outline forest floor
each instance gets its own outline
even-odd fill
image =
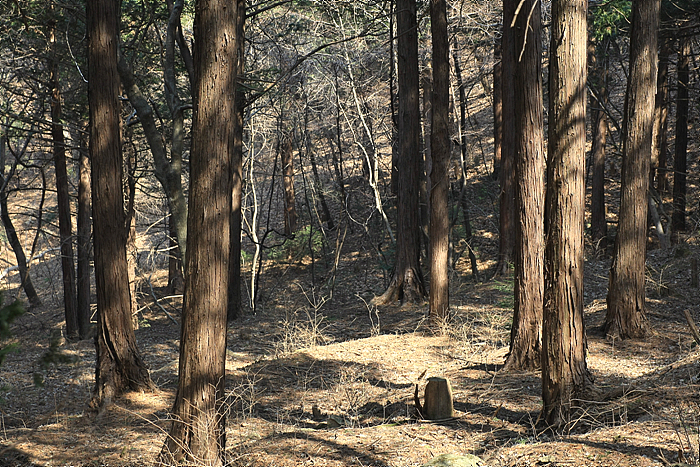
[[[670,250],[651,249],[648,255],[648,315],[652,334],[646,339],[620,342],[607,339],[597,331],[604,319],[609,260],[589,253],[586,264],[586,321],[588,329],[588,363],[599,395],[586,402],[566,434],[554,434],[540,424],[540,378],[536,372],[499,372],[507,352],[512,308],[512,277],[475,282],[466,271],[455,271],[452,283],[453,320],[440,329],[430,329],[425,321],[427,304],[375,308],[366,305],[373,292],[362,259],[346,255],[337,268],[342,281],[323,297],[307,288],[309,259],[277,263],[262,288],[264,308],[245,315],[229,327],[227,369],[228,419],[227,450],[231,466],[419,466],[441,453],[477,454],[487,466],[661,466],[677,462],[698,463],[700,416],[700,354],[681,311],[688,309],[700,321],[698,289],[690,287],[690,260],[697,252],[691,240]],[[179,329],[155,303],[146,285],[137,338],[158,389],[153,393],[128,393],[98,417],[87,410],[94,377],[94,347],[91,340],[73,343],[61,341],[62,311],[55,296],[45,295],[43,306],[26,312],[12,327],[20,351],[10,355],[0,370],[0,466],[151,466],[165,438],[177,381]],[[446,376],[452,383],[456,417],[439,423],[419,420],[413,403],[416,383],[422,396],[427,377]],[[178,320],[179,297],[159,301]],[[153,276],[154,294],[164,298],[163,276]]]

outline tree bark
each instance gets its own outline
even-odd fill
[[[502,36],[494,41],[494,47],[493,87],[493,106],[494,126],[493,130],[494,136],[493,176],[494,180],[498,180],[500,176],[500,172],[502,153],[503,125],[503,90],[502,79],[503,75],[502,60]]]
[[[546,208],[545,290],[544,294],[542,372],[543,414],[549,426],[559,430],[569,424],[572,409],[577,399],[592,381],[586,363],[586,343],[583,294],[586,130],[586,98],[587,0],[554,0],[552,4],[552,25],[549,72],[549,120]]]
[[[244,116],[246,105],[245,100],[246,96],[241,84],[245,66],[245,21],[246,7],[245,0],[236,0],[234,4],[236,8],[236,38],[237,84],[235,96],[234,137],[231,166],[232,182],[232,203],[230,223],[230,244],[229,269],[228,302],[227,319],[231,321],[239,317],[242,309],[241,284],[241,230],[242,216],[241,209],[242,205],[243,161],[243,136]]]
[[[449,223],[448,200],[449,175],[447,169],[450,157],[449,118],[449,47],[447,27],[446,0],[431,0],[430,7],[432,43],[433,73],[432,119],[430,138],[432,167],[430,174],[430,265],[431,277],[430,282],[429,313],[433,321],[447,319],[449,312],[449,282],[448,277]]]
[[[623,150],[618,230],[615,242],[613,259],[609,279],[606,320],[604,328],[607,335],[624,339],[643,337],[647,334],[647,323],[645,311],[645,265],[647,232],[648,192],[652,138],[654,105],[657,73],[657,41],[660,0],[639,0],[632,3],[632,16],[630,42],[630,66],[625,103],[623,130]]]
[[[515,101],[514,86],[501,86],[502,92],[501,161],[499,172],[500,187],[499,198],[499,245],[498,262],[496,268],[496,275],[505,275],[509,270],[514,258],[515,238],[515,175],[514,171],[515,155]],[[513,30],[510,26],[514,15],[514,7],[513,0],[507,0],[503,2],[504,8],[503,28],[501,41],[502,71],[502,76],[514,77],[515,69],[515,47]]]
[[[687,173],[688,118],[688,96],[689,74],[690,38],[680,37],[677,64],[677,95],[676,118],[676,129],[674,161],[673,208],[671,232],[673,241],[677,243],[679,239],[679,233],[686,230],[686,199],[687,189],[686,185]]]
[[[96,0],[87,3],[89,92],[90,114],[90,145],[92,168],[92,183],[96,287],[97,297],[98,329],[96,343],[96,374],[92,406],[103,408],[122,392],[129,389],[134,390],[154,387],[138,349],[131,322],[131,308],[127,269],[126,248],[127,228],[124,214],[122,176],[123,171],[120,138],[119,113],[119,81],[116,65],[118,34],[119,0]]]
[[[512,35],[515,43],[514,92],[515,192],[516,223],[515,228],[515,280],[514,285],[515,305],[511,335],[510,351],[505,366],[510,369],[534,369],[540,366],[543,288],[544,232],[544,176],[543,125],[541,61],[541,13],[539,0],[524,0],[519,15],[503,24],[507,29],[513,21]],[[515,11],[515,3],[508,0],[508,12]],[[522,12],[533,12],[529,17]]]
[[[591,96],[592,146],[591,150],[592,168],[591,205],[591,238],[595,246],[604,252],[607,247],[607,226],[605,196],[605,173],[607,132],[608,128],[607,115],[604,110],[608,97],[608,61],[606,55],[607,41],[589,45],[592,50],[589,55],[590,83],[597,91]]]
[[[71,339],[78,339],[84,337],[80,335],[78,312],[77,311],[75,265],[73,251],[71,212],[67,170],[65,142],[62,122],[61,93],[58,60],[55,33],[55,19],[50,22],[49,41],[51,49],[50,65],[51,73],[50,79],[52,91],[51,102],[51,120],[54,163],[56,182],[58,217],[60,242],[64,311],[66,326],[66,338]]]
[[[671,44],[668,38],[660,39],[659,50],[659,58],[657,76],[657,90],[655,98],[654,130],[652,156],[652,166],[650,178],[650,183],[653,184],[655,177],[656,181],[656,187],[659,192],[663,192],[668,190],[667,173],[667,160],[668,140],[667,136],[668,124],[668,96],[669,92],[668,81],[668,69]]]
[[[90,299],[91,291],[90,268],[91,236],[91,213],[90,164],[86,142],[86,138],[81,131],[80,142],[78,196],[77,229],[77,302],[78,321],[80,337],[84,338],[88,337],[90,326]]]
[[[195,4],[194,43],[195,79],[192,146],[190,160],[191,173],[188,227],[188,255],[185,265],[185,290],[183,306],[178,389],[173,410],[173,421],[170,432],[161,451],[160,462],[168,465],[184,463],[221,467],[225,462],[225,370],[232,198],[232,154],[235,144],[236,108],[235,95],[237,72],[237,8],[232,8],[228,0],[201,0]]]
[[[420,160],[419,145],[420,123],[419,97],[418,44],[416,6],[416,0],[397,0],[398,70],[399,103],[398,122],[398,138],[400,161],[398,169],[397,218],[397,254],[395,266],[391,281],[386,292],[373,300],[373,304],[384,304],[398,300],[404,302],[422,301],[425,296],[422,272],[420,266],[420,233],[419,194]]]

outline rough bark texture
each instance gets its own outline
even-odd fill
[[[496,40],[494,44],[493,92],[494,142],[493,174],[493,178],[499,180],[502,154],[503,122],[503,111],[502,60],[502,46],[501,48],[502,37]]]
[[[451,385],[449,379],[441,377],[430,377],[425,389],[424,401],[422,413],[423,417],[428,420],[443,420],[452,418],[454,415],[454,410],[453,395]]]
[[[131,321],[131,304],[128,280],[126,252],[127,229],[123,205],[122,166],[119,120],[119,81],[116,66],[119,6],[119,0],[96,0],[87,2],[89,95],[90,111],[90,147],[92,167],[95,270],[97,300],[98,328],[96,342],[96,373],[93,406],[104,407],[123,391],[153,387],[146,367],[137,348]]]
[[[608,61],[606,57],[607,41],[601,43],[591,44],[589,54],[590,84],[596,89],[591,98],[592,107],[591,111],[592,141],[591,155],[592,167],[591,200],[591,238],[595,246],[604,252],[607,247],[607,227],[605,197],[605,173],[607,132],[608,128],[607,115],[603,108],[607,104],[608,92],[607,84],[608,76]]]
[[[539,369],[540,361],[543,289],[544,229],[544,171],[542,79],[541,74],[541,14],[539,0],[525,0],[515,20],[512,30],[516,53],[513,80],[514,85],[515,193],[515,280],[514,285],[515,305],[511,337],[510,351],[505,366],[510,369]],[[516,7],[508,0],[509,12]],[[509,19],[503,26],[508,27],[511,23]],[[529,17],[522,12],[533,12]]]
[[[667,38],[663,39],[659,38],[659,57],[657,77],[657,90],[655,98],[654,130],[650,180],[651,185],[656,179],[656,187],[659,192],[667,191],[667,160],[668,140],[667,136],[668,122],[668,96],[669,92],[668,83],[668,69],[670,50],[670,40]]]
[[[687,173],[688,118],[688,95],[689,73],[690,38],[680,37],[679,42],[677,69],[677,81],[676,132],[675,142],[674,161],[673,208],[671,232],[674,242],[678,241],[678,233],[686,230],[686,199],[687,189],[686,185]]]
[[[499,252],[496,273],[502,275],[507,273],[514,257],[515,239],[515,175],[514,171],[515,151],[515,101],[514,86],[501,86],[502,110],[501,143],[501,163],[499,173],[500,186],[499,203]],[[503,2],[504,8],[503,28],[501,44],[502,56],[502,75],[511,81],[515,70],[515,48],[513,30],[510,26],[514,13],[514,4],[512,0],[507,0]]]
[[[90,164],[85,137],[81,136],[80,142],[78,197],[77,224],[77,306],[79,330],[81,337],[87,337],[90,329],[90,296],[91,292],[90,267],[91,260],[90,256],[91,248],[91,211]]]
[[[613,260],[610,272],[605,331],[608,335],[623,338],[644,337],[647,332],[647,322],[645,314],[645,266],[647,233],[648,193],[654,106],[657,72],[657,41],[660,0],[639,0],[632,3],[632,12],[630,48],[630,67],[625,104],[623,128],[623,148],[620,203],[618,229],[615,241]]]
[[[431,276],[430,283],[429,312],[432,319],[446,319],[449,311],[449,286],[448,273],[449,227],[448,194],[449,177],[447,168],[450,158],[449,119],[449,47],[447,29],[446,0],[432,0],[430,5],[433,69],[433,85],[431,139],[432,169],[430,173],[430,266]]]
[[[560,430],[569,423],[572,406],[576,406],[576,399],[592,381],[586,363],[586,337],[583,317],[584,307],[583,297],[586,124],[586,94],[587,0],[554,0],[552,4],[552,32],[549,77],[549,120],[546,208],[545,285],[543,319],[542,381],[543,413],[548,425]]]
[[[418,54],[416,4],[415,0],[397,0],[398,70],[399,99],[398,132],[400,162],[398,168],[397,223],[397,254],[395,267],[392,279],[386,292],[372,301],[376,304],[383,304],[399,300],[404,301],[421,301],[425,295],[422,273],[420,267],[420,239],[419,190],[420,163],[419,144],[420,127]]]
[[[160,456],[161,463],[168,464],[188,463],[197,465],[218,466],[224,464],[225,436],[225,364],[232,193],[231,155],[235,144],[235,92],[237,69],[237,11],[228,0],[201,0],[195,4],[194,40],[195,77],[192,147],[190,156],[191,178],[189,199],[188,240],[182,320],[178,389],[173,410],[173,423]]]
[[[75,266],[73,251],[73,244],[70,199],[68,183],[65,142],[62,121],[61,94],[55,34],[55,24],[53,20],[50,26],[49,41],[52,49],[51,70],[50,78],[52,91],[51,102],[51,126],[56,184],[62,274],[64,311],[66,326],[66,337],[72,340],[86,337],[80,334],[79,322],[77,310]]]
[[[227,319],[230,321],[240,317],[242,305],[241,288],[241,228],[242,216],[241,212],[242,198],[243,143],[243,134],[244,114],[246,106],[245,94],[239,82],[235,96],[234,144],[233,146],[231,166],[232,182],[232,204],[230,224],[229,282],[228,289],[228,304]],[[236,0],[234,4],[237,9],[236,15],[237,25],[236,44],[237,76],[242,78],[245,65],[244,42],[245,32],[245,0]]]

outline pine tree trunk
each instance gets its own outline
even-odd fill
[[[586,130],[586,72],[587,0],[554,0],[552,4],[552,32],[549,77],[549,119],[546,212],[545,290],[544,294],[542,372],[543,390],[543,413],[549,426],[560,429],[569,423],[571,410],[577,398],[592,381],[586,365],[586,343],[583,294]]]
[[[410,302],[423,300],[425,293],[420,265],[420,238],[419,189],[420,165],[419,142],[420,126],[417,17],[415,0],[396,0],[397,16],[399,108],[398,119],[398,139],[400,159],[398,169],[397,220],[397,255],[393,276],[385,293],[373,300],[373,304],[384,304],[396,301]]]
[[[153,387],[146,367],[137,348],[131,321],[131,305],[128,280],[126,252],[127,228],[124,215],[122,177],[123,170],[120,141],[118,92],[119,82],[115,61],[118,32],[119,1],[115,0],[96,0],[87,3],[89,83],[88,87],[90,107],[90,146],[92,165],[94,237],[98,324],[96,344],[96,375],[92,406],[103,408],[122,392],[129,389],[134,390]]]
[[[679,42],[677,80],[676,133],[675,144],[674,163],[673,205],[672,224],[671,229],[673,240],[677,243],[679,239],[679,233],[686,230],[686,197],[688,126],[688,96],[689,72],[690,38],[680,37]]]
[[[52,49],[51,72],[50,78],[52,90],[51,106],[52,134],[56,183],[58,216],[60,243],[64,309],[66,325],[66,337],[71,340],[80,338],[79,322],[77,309],[75,267],[73,248],[71,213],[66,158],[65,139],[63,133],[61,99],[61,94],[55,34],[55,21],[51,21],[49,41]]]
[[[243,160],[243,134],[244,116],[246,105],[246,97],[239,80],[236,87],[235,102],[234,141],[231,166],[232,180],[232,202],[230,226],[229,284],[228,289],[228,301],[227,320],[232,321],[240,316],[242,308],[241,285],[241,227],[242,217],[241,208],[242,204]],[[237,76],[242,78],[245,66],[244,42],[245,34],[245,0],[236,0],[236,44]]]
[[[284,208],[284,229],[285,235],[290,236],[297,230],[297,215],[295,201],[294,171],[293,158],[293,133],[290,131],[282,135],[281,147],[283,172]]]
[[[652,172],[650,176],[650,183],[654,183],[654,177],[656,180],[656,187],[659,192],[667,191],[668,187],[667,178],[667,160],[668,140],[667,136],[668,124],[668,70],[670,50],[670,40],[667,38],[660,39],[659,48],[659,57],[657,77],[657,90],[655,100],[654,135],[653,139],[652,160]]]
[[[90,164],[85,137],[81,135],[80,142],[78,198],[77,227],[77,308],[80,339],[84,339],[88,337],[90,326],[91,271],[90,267],[91,237],[91,213]]]
[[[540,366],[543,284],[544,236],[544,180],[543,113],[541,65],[541,12],[538,0],[525,0],[520,11],[532,12],[531,16],[518,14],[512,32],[515,42],[516,57],[514,70],[515,170],[516,178],[515,201],[516,216],[515,235],[515,280],[514,284],[515,304],[510,350],[505,366],[510,369],[534,369]],[[509,1],[509,11],[513,11],[516,6]],[[511,23],[506,21],[506,27]]]
[[[433,74],[432,118],[430,141],[432,160],[430,200],[430,266],[431,276],[430,283],[429,312],[433,321],[447,319],[449,312],[448,247],[449,222],[448,201],[449,176],[447,168],[450,157],[449,116],[449,82],[450,76],[446,5],[445,0],[431,0],[430,7],[432,42]]]
[[[503,125],[503,91],[502,78],[503,74],[502,61],[502,37],[496,40],[494,44],[493,92],[493,106],[494,126],[493,130],[494,136],[493,176],[494,180],[498,180],[500,176],[500,172],[502,153]]]
[[[496,268],[496,274],[503,275],[507,273],[514,258],[515,238],[515,143],[515,101],[514,86],[501,86],[502,112],[501,141],[501,163],[499,173],[500,186],[499,201],[499,245],[498,262]],[[503,4],[504,12],[502,37],[501,41],[502,59],[502,76],[512,80],[515,70],[515,47],[513,29],[504,25],[511,25],[514,13],[514,0],[504,0]]]
[[[605,173],[607,132],[608,128],[607,115],[603,108],[607,104],[608,92],[607,82],[608,78],[608,61],[606,56],[607,43],[597,43],[591,46],[592,50],[589,56],[590,83],[597,89],[591,99],[592,143],[591,153],[592,165],[591,202],[591,238],[595,246],[604,252],[607,247],[607,226],[605,196]]]
[[[652,141],[653,119],[657,72],[657,41],[660,0],[639,0],[632,3],[632,17],[630,43],[630,66],[625,105],[623,132],[623,149],[619,219],[610,274],[605,327],[605,334],[625,339],[642,337],[647,334],[647,323],[645,311],[645,265],[647,232],[648,190]]]
[[[235,145],[236,109],[235,94],[238,65],[237,60],[238,8],[231,8],[228,0],[201,0],[195,4],[195,51],[195,80],[192,145],[190,158],[191,176],[189,199],[188,241],[182,321],[178,390],[173,410],[173,423],[160,455],[160,462],[168,465],[184,463],[219,467],[225,463],[225,373],[231,220],[233,182],[231,153]]]

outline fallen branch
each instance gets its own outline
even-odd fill
[[[689,326],[691,332],[697,344],[700,346],[700,333],[691,315],[690,314],[689,310],[685,309],[683,313]]]
[[[51,248],[44,251],[30,258],[27,263],[28,267],[32,262],[42,260],[46,254],[57,251],[60,251],[60,248]],[[0,273],[0,280],[1,280],[7,277],[9,273],[15,271],[19,269],[19,265],[14,265],[3,269]]]
[[[159,301],[156,296],[153,288],[151,280],[151,276],[149,276],[147,280],[149,285],[149,287],[152,297],[153,297],[156,304],[163,312],[173,323],[177,325],[179,324],[168,312],[162,305],[160,305]]]

